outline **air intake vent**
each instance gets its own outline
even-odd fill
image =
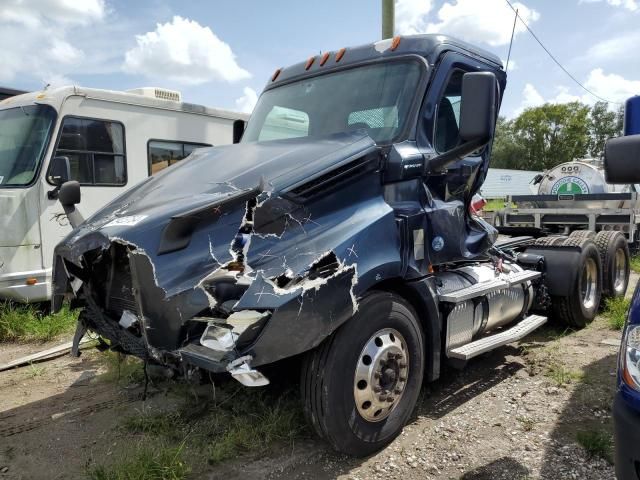
[[[142,87],[139,88],[127,90],[127,93],[131,93],[135,94],[159,99],[164,100],[180,102],[181,100],[181,94],[179,91],[175,91],[156,87]]]
[[[356,178],[368,172],[378,168],[378,155],[374,154],[370,154],[348,163],[292,189],[286,194],[295,199],[304,200],[333,189],[348,181],[351,182]]]

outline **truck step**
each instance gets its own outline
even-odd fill
[[[457,303],[489,293],[493,291],[509,288],[513,285],[521,283],[541,277],[541,272],[530,270],[525,270],[487,282],[478,283],[465,288],[440,295],[439,299],[444,302]]]
[[[467,360],[479,355],[521,339],[542,325],[547,322],[547,317],[536,315],[530,315],[511,328],[501,332],[475,341],[449,351],[448,356],[452,358]]]

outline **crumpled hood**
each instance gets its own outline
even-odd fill
[[[248,143],[201,149],[197,151],[186,160],[148,179],[122,195],[94,215],[87,223],[99,227],[114,217],[135,216],[173,215],[187,210],[199,208],[239,191],[254,189],[262,184],[266,191],[280,192],[309,179],[333,166],[337,166],[346,161],[372,150],[375,146],[374,141],[363,131],[336,134],[320,138],[303,138],[254,143]]]

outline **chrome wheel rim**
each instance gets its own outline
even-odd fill
[[[625,252],[622,248],[618,248],[615,253],[614,260],[614,288],[615,292],[619,294],[623,293],[626,277],[626,271],[627,269]]]
[[[588,258],[585,263],[582,271],[581,292],[582,303],[586,309],[590,309],[594,307],[596,298],[597,286],[597,265],[594,259]]]
[[[407,384],[409,368],[409,358],[406,341],[396,329],[387,328],[374,333],[366,343],[359,356],[354,377],[354,398],[357,409],[362,418],[370,422],[377,422],[386,419],[399,402],[403,395]]]

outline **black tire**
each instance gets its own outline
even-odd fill
[[[564,236],[548,236],[546,237],[541,237],[536,239],[535,245],[546,246],[561,245],[568,238]]]
[[[384,292],[372,292],[360,300],[358,313],[315,349],[307,354],[302,369],[301,387],[305,416],[317,433],[337,450],[353,456],[362,457],[378,451],[399,435],[414,409],[418,399],[424,373],[424,340],[418,318],[410,304],[397,295]],[[383,420],[373,422],[364,419],[356,405],[355,394],[356,368],[360,366],[362,350],[376,334],[383,329],[393,329],[401,334],[404,339],[408,356],[405,386],[398,402]]]
[[[581,246],[580,260],[576,266],[578,272],[575,278],[574,284],[570,286],[570,293],[566,296],[552,296],[552,309],[554,318],[573,328],[582,328],[592,322],[598,311],[602,293],[602,270],[599,252],[595,244],[590,238],[573,238],[565,239],[563,246]],[[589,276],[593,279],[593,283],[586,279],[584,273],[588,263],[596,270]],[[583,288],[588,285],[592,286],[586,296]]]
[[[601,231],[595,237],[595,243],[600,253],[602,266],[603,286],[603,296],[607,298],[624,297],[628,286],[630,271],[630,255],[628,243],[626,237],[620,231]]]
[[[579,239],[585,238],[594,240],[595,236],[595,232],[594,232],[590,230],[575,230],[570,233],[569,238],[581,238]]]

